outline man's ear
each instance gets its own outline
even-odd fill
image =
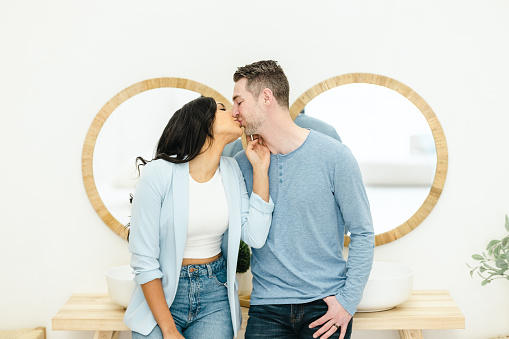
[[[262,92],[261,94],[262,98],[262,103],[267,106],[270,106],[275,99],[273,95],[273,93],[269,88],[265,88]]]

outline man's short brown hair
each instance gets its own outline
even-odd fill
[[[242,67],[238,67],[233,76],[234,83],[243,78],[247,79],[246,89],[253,94],[256,99],[259,96],[263,89],[268,88],[272,91],[275,98],[281,107],[289,108],[289,82],[280,65],[275,60],[263,60]]]

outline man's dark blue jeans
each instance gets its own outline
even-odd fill
[[[251,305],[249,311],[249,317],[246,330],[245,339],[269,338],[288,339],[308,339],[313,338],[313,334],[320,329],[321,325],[314,328],[309,328],[309,324],[321,317],[327,312],[328,308],[327,304],[321,299],[309,303],[301,304],[265,305]],[[353,317],[347,328],[345,339],[350,339],[352,330]],[[339,329],[329,338],[334,339],[339,338],[341,331]]]

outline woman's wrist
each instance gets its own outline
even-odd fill
[[[257,176],[259,178],[263,178],[268,177],[268,167],[260,166],[253,166],[253,176]]]
[[[255,193],[262,198],[265,202],[269,202],[270,198],[269,193],[269,180],[267,171],[263,171],[259,170],[261,171],[253,171],[253,192]]]

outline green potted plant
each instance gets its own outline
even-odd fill
[[[236,273],[243,273],[247,272],[250,267],[250,259],[251,255],[249,247],[246,243],[241,240],[240,242],[239,249]]]
[[[474,273],[477,273],[483,280],[480,285],[484,286],[496,279],[505,279],[509,280],[509,234],[501,239],[495,240],[491,240],[488,244],[486,248],[487,253],[483,252],[480,254],[473,254],[472,257],[474,260],[478,261],[478,265],[474,266],[466,265],[471,269],[470,274],[473,278]],[[505,218],[505,228],[509,233],[509,219],[506,213]]]
[[[249,269],[250,267],[250,260],[251,254],[249,246],[241,240],[240,242],[236,272],[237,279],[239,284],[238,289],[239,295],[247,295],[251,293],[252,287],[252,276]]]

